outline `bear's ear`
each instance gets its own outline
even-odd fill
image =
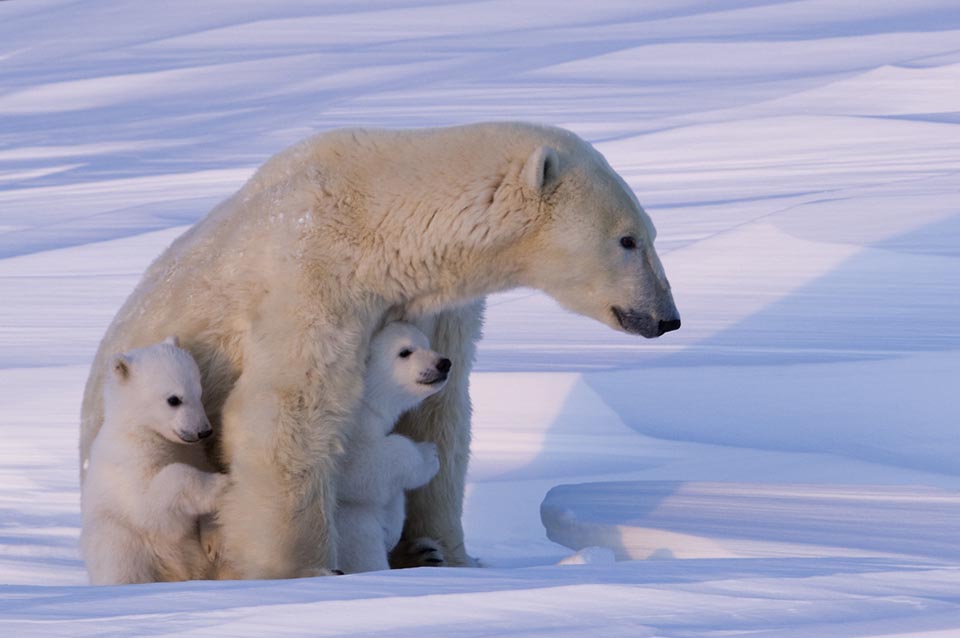
[[[549,146],[540,146],[531,153],[523,168],[523,178],[526,185],[537,193],[543,194],[556,182],[559,176],[559,158],[557,152]]]
[[[175,347],[179,347],[179,341],[178,337],[174,335],[169,335],[164,341],[165,344],[171,345]]]
[[[112,370],[117,379],[121,381],[125,381],[130,378],[131,370],[131,366],[132,362],[130,358],[125,355],[121,354],[115,356],[111,365]]]

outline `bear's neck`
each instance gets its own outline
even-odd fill
[[[476,298],[520,285],[524,266],[515,257],[518,240],[536,226],[520,186],[526,150],[519,152],[493,144],[479,152],[464,153],[459,141],[450,137],[464,134],[455,130],[406,137],[402,142],[418,149],[415,155],[395,157],[375,147],[364,153],[346,152],[336,157],[319,158],[324,167],[323,185],[316,194],[314,240],[306,242],[326,273],[339,270],[344,279],[355,278],[358,290],[377,290],[388,306],[412,306],[425,313],[469,302]],[[349,141],[351,147],[365,143],[362,135]],[[430,167],[443,167],[440,175]]]
[[[513,257],[511,245],[506,241],[492,241],[492,220],[503,215],[484,201],[473,202],[471,209],[455,200],[433,211],[404,218],[398,210],[384,214],[384,220],[405,219],[400,226],[387,221],[382,224],[396,229],[390,232],[384,231],[374,237],[371,247],[371,258],[363,261],[356,273],[379,290],[388,305],[406,306],[413,316],[432,314],[442,309],[468,303],[476,298],[518,286],[521,280],[521,267]],[[459,237],[460,227],[468,227],[468,237]]]

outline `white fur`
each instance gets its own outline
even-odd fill
[[[191,356],[170,340],[114,357],[104,392],[104,423],[92,445],[83,494],[83,523],[81,546],[92,584],[99,585],[210,578],[215,576],[215,566],[200,542],[200,520],[214,513],[218,498],[226,487],[227,476],[213,472],[199,441],[211,433],[211,427],[201,404],[200,371]]]
[[[205,409],[222,439],[212,458],[231,471],[231,484],[219,513],[229,577],[298,577],[335,564],[337,545],[334,522],[338,461],[345,436],[356,423],[369,338],[389,318],[406,318],[425,331],[434,347],[458,363],[445,389],[402,417],[396,431],[437,445],[442,467],[434,481],[409,495],[404,538],[434,537],[451,565],[469,565],[460,521],[470,439],[468,377],[481,327],[484,295],[518,286],[540,288],[569,308],[616,328],[655,337],[658,322],[677,320],[677,313],[653,245],[652,224],[628,187],[593,147],[566,130],[517,123],[500,123],[415,131],[337,130],[305,140],[270,159],[239,191],[190,229],[153,263],[105,335],[85,391],[80,448],[81,466],[103,421],[102,388],[109,354],[141,346],[178,333],[202,369]],[[619,242],[626,234],[636,238],[636,249],[623,250]]]
[[[405,514],[404,491],[422,487],[436,475],[440,464],[435,444],[429,442],[417,443],[404,436],[391,433],[399,416],[442,389],[446,382],[449,360],[431,350],[427,336],[410,323],[395,322],[389,324],[372,339],[365,377],[364,391],[357,426],[350,432],[338,488],[337,528],[340,539],[338,556],[339,568],[347,573],[389,569],[387,555],[400,540]]]

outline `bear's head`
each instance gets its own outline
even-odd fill
[[[106,389],[106,407],[112,413],[109,418],[121,421],[124,427],[149,428],[167,440],[176,443],[195,443],[210,436],[213,432],[201,402],[202,387],[199,368],[191,355],[179,347],[175,337],[170,337],[163,342],[115,356],[111,363],[111,377]]]
[[[452,364],[449,359],[431,349],[427,336],[412,324],[397,321],[389,323],[371,339],[366,371],[364,400],[372,408],[390,420],[388,431],[393,427],[393,420],[405,411],[414,407],[428,397],[438,392],[445,386]]]
[[[656,230],[629,187],[594,148],[573,134],[557,130],[555,143],[539,146],[527,157],[520,175],[520,188],[527,206],[535,205],[537,222],[528,241],[520,242],[526,256],[524,284],[544,291],[570,310],[597,319],[618,330],[653,338],[680,327],[680,320],[663,267],[653,246]]]

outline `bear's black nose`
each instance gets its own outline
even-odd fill
[[[437,362],[436,367],[437,370],[444,373],[448,372],[452,368],[452,363],[450,359],[446,358],[442,358]]]
[[[667,332],[678,330],[681,326],[681,321],[678,319],[674,319],[676,320],[659,321],[659,332],[661,335]]]
[[[212,435],[213,431],[212,429],[202,430],[197,433],[197,435],[199,439],[203,439],[207,438]]]

